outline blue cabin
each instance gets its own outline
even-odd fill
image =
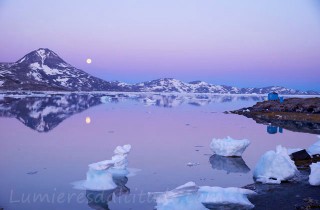
[[[276,134],[278,130],[278,127],[270,125],[268,125],[267,128],[267,132],[270,134]]]
[[[279,97],[280,104],[281,103],[285,102],[284,101],[284,97]]]
[[[268,95],[268,100],[271,101],[275,101],[279,100],[279,96],[278,93],[274,92],[270,93]]]
[[[279,127],[279,133],[283,133],[283,128],[281,127]]]

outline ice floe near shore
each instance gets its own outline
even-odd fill
[[[157,204],[156,209],[159,210],[199,210],[207,210],[206,206],[214,209],[218,208],[231,208],[229,207],[240,209],[250,209],[255,206],[248,200],[247,195],[255,195],[256,193],[250,190],[239,188],[232,188],[234,187],[226,188],[216,187],[202,186],[198,186],[193,182],[189,182],[185,184],[174,189],[173,190],[161,193],[150,193],[153,197]]]
[[[307,149],[307,152],[310,153],[308,154],[312,156],[315,155],[320,154],[320,140],[319,140],[316,142]]]
[[[254,170],[253,175],[256,180],[256,181],[264,183],[279,184],[281,183],[281,181],[289,180],[295,176],[298,171],[294,161],[291,160],[289,156],[286,148],[280,145],[276,147],[276,151],[269,151],[264,154],[260,159],[257,164]]]
[[[310,185],[319,186],[320,184],[320,162],[316,162],[318,163],[312,163],[310,166],[311,172],[309,176],[309,181]]]
[[[250,143],[250,141],[246,139],[240,140],[235,140],[228,136],[227,138],[221,139],[213,139],[210,145],[211,149],[216,155],[225,156],[241,156],[242,154],[249,145]]]

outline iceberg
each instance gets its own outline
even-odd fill
[[[112,174],[107,171],[97,170],[89,169],[86,175],[86,180],[73,183],[75,189],[83,190],[87,190],[102,191],[115,189],[117,186],[113,180]]]
[[[311,166],[310,164],[311,172],[309,176],[309,181],[310,185],[317,186],[319,186],[320,184],[320,162],[316,162],[318,163],[312,163]]]
[[[240,140],[235,140],[228,136],[227,138],[221,139],[213,139],[210,145],[210,146],[212,150],[216,155],[225,156],[241,156],[245,149],[249,146],[250,142],[250,141],[246,139]]]
[[[257,194],[250,190],[238,188],[229,188],[213,187],[205,186],[199,187],[193,182],[189,182],[185,184],[174,189],[173,190],[161,193],[150,193],[157,203],[156,210],[195,210],[193,209],[201,210],[207,210],[207,207],[214,208],[220,207],[221,208],[229,208],[231,207],[239,209],[250,209],[255,206],[248,200],[247,195],[252,195]]]
[[[307,152],[310,153],[308,154],[312,156],[315,155],[320,154],[320,140],[317,141],[317,142],[310,146],[307,150]]]
[[[131,170],[130,169],[131,173],[129,173],[129,169],[127,169],[128,163],[127,156],[131,149],[131,145],[126,145],[122,146],[117,146],[114,151],[114,155],[111,160],[106,160],[95,163],[89,165],[89,169],[86,175],[86,180],[73,183],[74,187],[77,189],[93,190],[100,191],[111,190],[116,188],[119,184],[114,181],[119,179],[117,178],[125,177],[129,175],[134,175],[136,170]]]
[[[89,167],[90,169],[99,171],[100,170],[107,170],[111,173],[114,174],[125,175],[129,173],[127,169],[128,163],[127,156],[129,153],[131,149],[131,145],[127,144],[129,145],[119,146],[118,145],[114,151],[114,156],[110,159],[112,160],[106,160],[95,163],[90,164]]]
[[[225,209],[227,208],[223,208],[227,206],[232,207],[232,209],[249,209],[254,208],[254,205],[248,200],[247,196],[250,195],[256,195],[256,192],[246,189],[239,188],[233,187],[224,188],[220,187],[216,187],[202,186],[204,187],[200,187],[199,191],[201,194],[202,199],[201,201],[205,206],[210,208],[211,209]]]
[[[276,151],[269,151],[267,152],[261,157],[256,166],[253,173],[253,176],[258,182],[274,184],[280,184],[282,180],[283,181],[288,180],[294,177],[298,171],[296,166],[289,156],[286,148],[281,146],[282,145],[278,145],[276,149]]]

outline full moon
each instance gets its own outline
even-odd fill
[[[92,60],[89,58],[86,60],[87,64],[91,64]]]
[[[90,124],[91,122],[91,118],[90,117],[86,117],[85,122],[87,123],[85,124]]]

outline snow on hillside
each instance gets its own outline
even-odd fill
[[[59,57],[56,53],[48,49],[42,48],[33,51],[26,55],[15,63],[0,63],[0,89],[5,90],[41,90],[76,91],[108,91],[141,92],[178,93],[203,93],[226,94],[266,94],[272,92],[276,92],[283,95],[319,95],[319,92],[311,91],[301,91],[277,86],[273,86],[261,88],[241,88],[223,85],[217,85],[211,84],[201,81],[195,81],[187,83],[173,78],[165,78],[134,84],[129,84],[117,81],[109,82],[95,77],[83,71],[72,66]]]

